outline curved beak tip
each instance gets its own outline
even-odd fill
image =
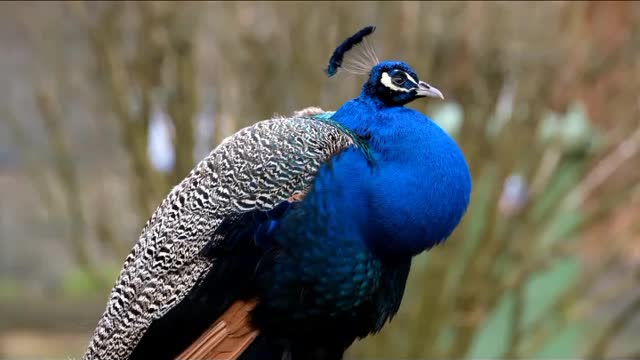
[[[417,94],[420,96],[432,97],[437,98],[444,100],[444,96],[440,90],[422,81],[420,81],[417,91]]]

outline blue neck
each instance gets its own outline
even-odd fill
[[[334,114],[332,118],[369,141],[375,162],[374,177],[364,177],[370,190],[370,197],[364,210],[367,214],[368,244],[377,252],[385,256],[405,257],[415,255],[436,245],[447,238],[460,221],[468,205],[471,189],[471,178],[467,164],[461,151],[452,138],[436,124],[417,111],[400,106],[387,106],[363,93],[357,98],[346,103]]]

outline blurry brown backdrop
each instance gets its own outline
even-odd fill
[[[357,94],[364,78],[342,74],[328,80],[322,71],[337,42],[366,24],[379,26],[374,39],[379,58],[405,59],[425,80],[443,90],[447,101],[419,101],[411,106],[429,115],[457,139],[469,160],[474,180],[473,200],[465,220],[447,243],[416,259],[400,314],[379,334],[356,344],[347,355],[355,359],[640,357],[640,182],[640,3],[634,2],[444,2],[259,2],[220,3],[190,2],[1,2],[0,11],[0,359],[80,357],[122,263],[147,218],[170,189],[222,139],[250,123],[313,105],[333,110]]]

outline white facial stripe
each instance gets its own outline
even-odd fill
[[[397,86],[393,84],[391,78],[388,74],[387,72],[383,72],[381,79],[381,83],[387,87],[395,91],[410,92],[411,90],[400,87]]]
[[[413,78],[412,77],[411,75],[405,72],[404,72],[406,75],[408,80],[415,84],[416,86],[418,85],[417,81]]]

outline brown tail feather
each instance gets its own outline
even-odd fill
[[[251,325],[249,319],[250,311],[257,305],[255,300],[237,301],[230,306],[228,310],[191,345],[177,357],[177,360],[234,360],[254,341],[258,334],[258,330],[254,329]]]

